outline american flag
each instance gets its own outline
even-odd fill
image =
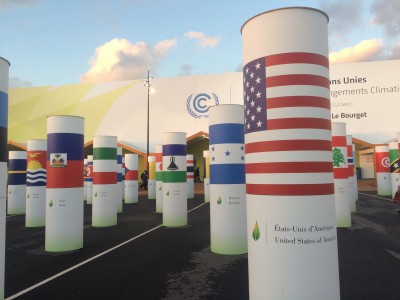
[[[314,195],[333,194],[332,153],[329,87],[329,63],[328,58],[320,54],[296,52],[271,55],[254,60],[245,65],[243,69],[246,166],[246,189],[248,194],[269,195]]]
[[[321,89],[329,92],[329,73],[328,69],[329,65],[327,58],[317,54],[307,53],[285,53],[265,57],[257,59],[247,64],[243,69],[244,91],[245,133],[250,133],[256,131],[290,128],[311,128],[330,129],[330,119],[322,118],[305,114],[304,117],[300,116],[294,116],[288,112],[287,108],[294,107],[309,107],[330,109],[330,104],[329,97],[321,97]],[[306,86],[312,86],[316,87],[315,91],[309,90]],[[286,108],[284,114],[280,113],[279,108]],[[300,111],[296,109],[296,114]]]

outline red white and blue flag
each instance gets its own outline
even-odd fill
[[[329,93],[329,63],[328,58],[318,54],[297,52],[272,55],[253,60],[243,67],[246,168],[246,190],[248,194],[265,195],[316,195],[333,194],[333,189],[330,106]]]

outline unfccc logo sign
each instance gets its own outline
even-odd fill
[[[382,158],[381,162],[382,166],[386,167],[384,168],[389,168],[390,166],[390,159],[389,157],[386,157]]]
[[[187,98],[186,105],[187,110],[190,115],[194,118],[208,118],[208,110],[210,106],[217,105],[219,104],[218,96],[216,94],[212,93],[211,92],[212,96],[206,93],[201,93],[197,94],[192,94]]]

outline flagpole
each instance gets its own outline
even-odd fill
[[[147,78],[147,79],[142,81],[147,88],[147,141],[146,156],[145,161],[146,159],[146,165],[147,175],[149,172],[149,165],[148,161],[149,153],[149,122],[150,114],[149,110],[150,92],[150,78],[154,78],[152,77],[151,77],[149,72],[149,68],[148,67]]]

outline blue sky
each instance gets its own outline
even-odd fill
[[[242,47],[240,29],[244,22],[255,15],[276,8],[292,6],[306,6],[321,9],[329,15],[329,42],[331,63],[400,59],[400,24],[398,20],[400,13],[400,0],[323,0],[317,1],[251,0],[56,0],[0,0],[0,55],[11,62],[10,75],[10,87],[55,85],[137,79],[145,79],[148,67],[154,77],[166,77],[233,72],[241,71]]]

